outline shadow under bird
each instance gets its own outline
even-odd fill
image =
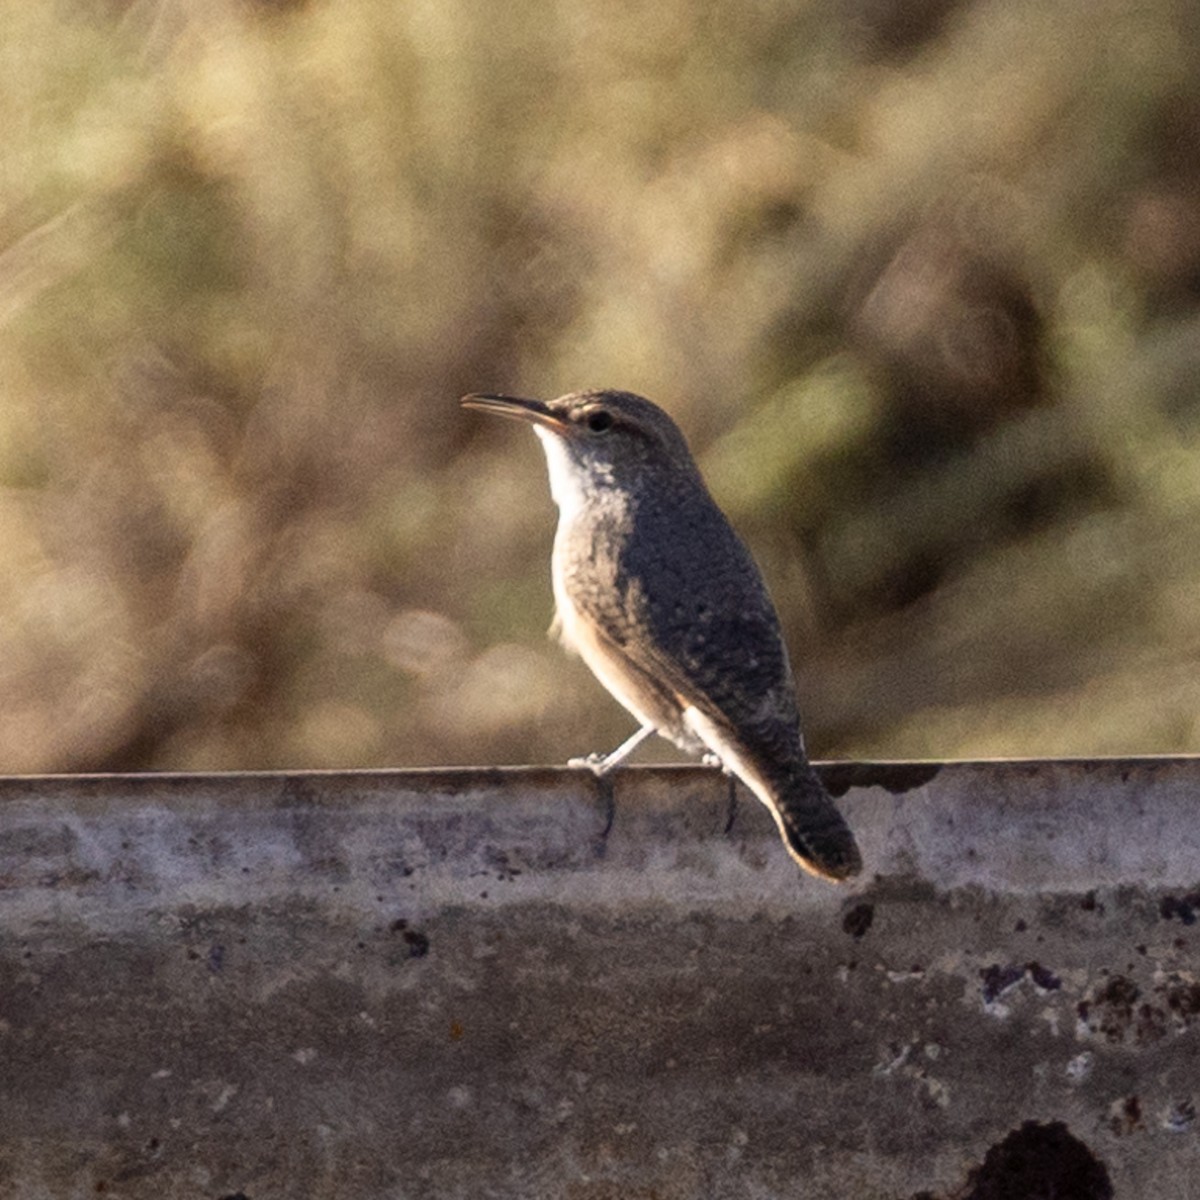
[[[621,391],[598,390],[573,393],[548,402],[487,394],[466,395],[463,406],[530,423],[543,445],[559,519],[551,562],[558,628],[565,646],[577,651],[602,684],[640,723],[639,730],[612,753],[583,760],[599,775],[611,769],[654,732],[688,752],[708,752],[749,787],[769,809],[792,857],[811,873],[838,882],[859,872],[862,862],[853,835],[807,759],[800,730],[794,682],[777,615],[753,558],[711,497],[679,429],[665,412],[645,398]]]

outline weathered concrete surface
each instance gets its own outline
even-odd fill
[[[0,1197],[295,1200],[307,1198],[880,1198],[1029,1194],[968,1186],[968,1174],[1013,1131],[1035,1121],[987,1159],[1018,1158],[1012,1178],[1068,1170],[1079,1195],[1200,1197],[1200,925],[1200,760],[845,766],[825,771],[861,838],[869,873],[846,890],[798,874],[756,801],[730,805],[726,783],[706,769],[627,769],[606,788],[580,771],[527,770],[0,780]]]

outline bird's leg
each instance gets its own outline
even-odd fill
[[[647,724],[641,727],[615,749],[607,754],[594,753],[589,755],[568,760],[568,767],[586,767],[599,777],[604,776],[622,761],[647,738],[656,732],[655,726]]]
[[[701,760],[702,765],[720,770],[725,775],[728,791],[728,812],[725,832],[728,833],[732,827],[737,805],[737,795],[736,790],[737,780],[731,769],[717,753],[710,750],[703,753]]]

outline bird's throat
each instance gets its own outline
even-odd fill
[[[551,495],[560,511],[560,523],[572,524],[586,515],[587,509],[605,505],[618,497],[613,488],[614,481],[612,465],[602,460],[573,454],[563,437],[547,428],[535,425],[534,430],[542,444],[547,463]]]

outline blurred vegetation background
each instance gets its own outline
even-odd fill
[[[811,749],[817,757],[1022,755],[1200,751],[1200,9],[1190,0],[761,0],[735,5],[544,0],[499,8],[482,0],[1,0],[0,105],[0,772],[548,762],[617,744],[630,721],[579,665],[547,640],[552,511],[539,448],[526,431],[458,410],[461,392],[492,389],[547,397],[590,385],[647,393],[678,418],[721,502],[762,561],[788,629]]]

